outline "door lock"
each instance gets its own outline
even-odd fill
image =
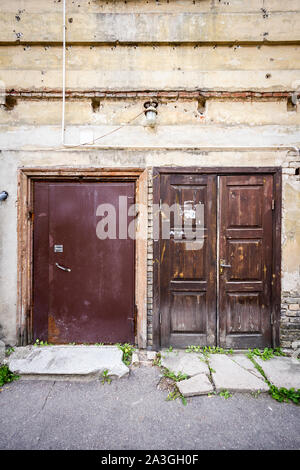
[[[231,268],[231,265],[230,264],[226,264],[225,260],[221,259],[220,260],[220,274],[224,273],[223,272],[223,268]]]

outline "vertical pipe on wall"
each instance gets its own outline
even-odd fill
[[[63,49],[62,53],[63,53],[62,75],[62,130],[61,128],[62,136],[62,145],[64,145],[65,137],[65,95],[66,73],[66,0],[63,0]]]

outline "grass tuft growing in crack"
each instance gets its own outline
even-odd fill
[[[195,353],[201,353],[207,356],[207,355],[212,354],[233,354],[233,350],[232,349],[226,350],[220,347],[212,346],[201,346],[189,345],[185,351],[185,352],[190,353],[194,352]]]
[[[187,401],[185,397],[181,394],[176,384],[178,382],[185,380],[189,377],[187,374],[183,374],[180,372],[176,374],[168,369],[166,368],[165,368],[163,373],[164,377],[166,377],[170,379],[174,382],[174,389],[173,391],[169,393],[166,400],[168,401],[175,400],[178,398],[180,398],[182,402],[185,407],[187,405]]]
[[[219,396],[224,397],[226,399],[230,398],[231,396],[232,398],[232,394],[227,390],[223,390],[219,392]]]
[[[5,352],[6,357],[8,357],[15,351],[14,347],[7,347],[6,351]]]
[[[106,383],[110,384],[112,381],[112,380],[109,376],[109,372],[107,369],[103,371],[102,376],[102,384],[104,385]]]
[[[53,346],[53,344],[49,343],[46,341],[42,341],[38,339],[37,338],[34,344],[34,346]]]
[[[256,362],[255,358],[258,357],[265,361],[275,356],[281,356],[285,355],[282,353],[280,348],[276,348],[276,350],[269,348],[265,348],[263,352],[262,352],[257,349],[249,350],[247,357],[250,359],[254,366],[260,373],[265,380],[269,387],[269,393],[273,399],[279,402],[293,403],[299,406],[300,402],[300,389],[296,390],[293,388],[287,389],[283,387],[278,388],[273,384],[269,381],[262,367]]]
[[[165,369],[164,372],[164,377],[167,377],[175,381],[175,382],[179,382],[188,378],[188,375],[186,374],[182,374],[180,371],[177,375],[173,372],[168,369]]]
[[[265,361],[270,359],[276,356],[285,356],[285,353],[282,352],[281,348],[266,348],[262,351],[261,352],[258,348],[252,349],[254,350],[249,349],[247,355],[250,359],[256,356],[260,358]]]
[[[9,383],[19,378],[19,376],[10,371],[7,365],[4,365],[0,366],[0,386],[2,386],[7,383]]]
[[[279,388],[271,384],[269,392],[272,397],[276,400],[280,402],[287,402],[287,403],[291,401],[295,404],[298,405],[300,404],[300,389],[296,390],[293,388],[287,389],[283,387]]]
[[[187,405],[187,401],[185,397],[180,393],[176,385],[174,391],[169,393],[166,399],[167,401],[171,401],[175,400],[179,398],[181,399],[183,405],[185,406]]]
[[[161,367],[161,353],[157,353],[156,357],[153,361],[153,366],[156,366]]]
[[[133,352],[136,350],[135,347],[128,343],[123,344],[117,343],[116,345],[123,353],[123,359],[122,357],[123,363],[127,366],[129,366],[131,364],[132,356]]]
[[[187,401],[185,397],[181,394],[177,386],[178,382],[185,380],[189,378],[189,376],[180,372],[176,374],[172,371],[166,368],[162,367],[161,362],[161,355],[162,354],[158,353],[155,360],[153,361],[153,365],[158,367],[162,370],[163,374],[163,378],[159,381],[158,388],[164,379],[168,381],[167,388],[169,392],[166,399],[168,401],[172,401],[178,399],[180,399],[183,405],[187,406]]]

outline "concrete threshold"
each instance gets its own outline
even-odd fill
[[[34,346],[18,347],[6,360],[10,370],[24,379],[45,380],[93,380],[102,376],[103,372],[107,371],[107,376],[120,378],[129,374],[129,368],[122,361],[123,352],[117,346],[72,345],[59,345],[57,346]]]

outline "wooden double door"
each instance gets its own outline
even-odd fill
[[[159,318],[154,335],[162,347],[185,347],[189,345],[205,345],[238,348],[268,347],[277,342],[278,333],[275,320],[278,304],[280,280],[275,280],[280,260],[276,260],[275,245],[276,234],[275,201],[275,193],[276,179],[273,173],[243,173],[221,174],[178,171],[163,173],[156,169],[155,197],[160,206],[160,227],[159,239],[155,244],[155,278],[159,288],[155,294],[154,312]],[[194,235],[194,240],[181,230],[184,225],[185,211],[194,219],[191,223]],[[174,212],[167,209],[176,203],[181,207],[182,227]],[[202,221],[196,219],[196,208],[202,205]],[[170,223],[169,238],[165,236],[164,223]],[[280,225],[280,215],[277,221]]]

